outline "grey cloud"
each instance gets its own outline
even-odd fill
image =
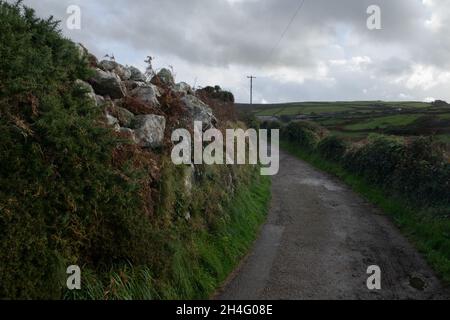
[[[388,85],[385,79],[410,73],[414,64],[430,65],[441,69],[450,68],[450,27],[444,24],[438,32],[427,27],[425,22],[434,15],[443,21],[450,17],[450,7],[447,0],[434,0],[435,6],[425,6],[421,0],[306,0],[303,10],[294,22],[283,40],[269,58],[269,54],[298,4],[298,0],[246,0],[236,1],[220,0],[57,0],[25,0],[26,4],[36,8],[40,15],[45,16],[52,14],[61,19],[66,18],[66,9],[69,4],[78,4],[82,7],[83,27],[81,31],[63,30],[66,35],[85,44],[90,50],[100,56],[113,51],[121,55],[117,58],[127,64],[142,61],[147,54],[152,54],[162,61],[176,60],[183,71],[181,77],[193,77],[194,69],[219,71],[232,78],[231,69],[259,74],[260,78],[255,87],[256,95],[269,101],[290,100],[334,100],[364,98],[363,90],[378,87],[369,92],[380,95],[377,100],[408,93],[405,87]],[[329,67],[327,77],[336,79],[334,88],[317,78],[318,67],[332,60],[347,59],[364,56],[370,57],[373,63],[362,74]],[[381,7],[383,30],[369,31],[366,27],[366,8],[375,2]],[[305,81],[282,82],[267,76],[287,67],[305,75]],[[243,82],[229,80],[227,86],[238,93],[238,99],[246,101],[246,87],[242,87]],[[217,78],[212,75],[200,80],[204,83]],[[428,96],[428,92],[418,92],[417,98]],[[449,94],[442,92],[443,99]]]

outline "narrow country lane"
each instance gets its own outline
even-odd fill
[[[220,299],[415,299],[441,299],[449,297],[433,272],[416,250],[400,233],[388,218],[338,180],[316,170],[304,162],[281,151],[280,172],[273,179],[272,193],[273,197],[268,220],[250,254],[216,297]],[[366,272],[369,265],[378,265],[381,269],[381,290],[369,291],[366,285],[368,276]]]

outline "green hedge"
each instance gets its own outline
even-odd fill
[[[281,137],[296,144],[300,147],[312,150],[316,148],[321,139],[323,138],[326,133],[322,128],[315,124],[310,122],[303,121],[301,122],[291,122],[287,125],[281,127]]]
[[[348,148],[348,144],[343,140],[331,135],[324,138],[318,143],[317,148],[318,152],[326,159],[330,160],[339,161],[343,157],[346,152]]]
[[[140,199],[136,192],[139,172],[124,168],[115,168],[111,162],[112,151],[118,143],[112,131],[99,125],[101,111],[93,106],[91,101],[85,98],[85,92],[74,83],[76,79],[86,79],[89,75],[87,61],[82,60],[78,50],[72,42],[61,37],[56,21],[36,18],[32,9],[0,1],[0,233],[0,298],[60,298],[64,282],[66,267],[71,264],[107,265],[119,261],[131,261],[137,264],[144,263],[151,258],[147,249],[150,238],[145,216],[140,213]]]
[[[254,176],[258,169],[247,166],[196,166],[195,174],[188,168],[173,165],[168,159],[169,147],[154,152],[144,151],[120,138],[104,124],[103,111],[95,106],[75,80],[89,78],[91,72],[86,61],[72,42],[63,38],[55,21],[39,19],[30,8],[0,0],[0,293],[0,299],[67,299],[186,298],[207,297],[234,266],[253,240],[257,229],[263,219],[269,193],[268,181]],[[82,290],[68,292],[66,286],[66,268],[71,264],[80,265],[82,273]],[[192,179],[192,190],[188,192],[185,179],[189,173]],[[239,204],[225,211],[224,204]]]

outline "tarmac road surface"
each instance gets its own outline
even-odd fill
[[[446,299],[450,296],[436,276],[417,251],[386,216],[335,178],[318,171],[302,161],[281,151],[280,156],[280,173],[273,178],[271,207],[267,223],[263,227],[261,233],[251,252],[216,296],[217,299],[231,300],[300,299]],[[381,290],[368,290],[367,285],[367,268],[373,264],[381,268]]]

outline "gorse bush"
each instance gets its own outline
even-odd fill
[[[240,111],[239,115],[239,119],[245,123],[247,127],[255,129],[259,129],[260,127],[260,123],[254,113],[247,111]]]
[[[317,146],[318,152],[325,158],[329,160],[333,160],[338,161],[343,157],[348,148],[348,144],[343,140],[331,135],[326,137],[319,142]]]
[[[442,146],[429,137],[422,137],[405,143],[405,151],[396,168],[393,179],[393,187],[400,192],[410,195],[410,197],[434,206],[440,204],[447,205],[447,210],[450,205],[450,165],[443,156],[443,150]]]
[[[205,94],[214,99],[220,100],[224,102],[230,103],[234,103],[235,101],[234,95],[230,92],[222,90],[220,86],[210,87],[212,86],[207,86],[207,87],[197,90],[197,94],[201,95]]]
[[[174,165],[170,160],[170,132],[189,118],[178,94],[162,86],[159,109],[129,97],[123,98],[120,105],[137,114],[160,114],[166,117],[166,134],[162,148],[145,150],[127,140],[124,134],[117,133],[105,124],[104,109],[120,117],[111,102],[101,108],[95,106],[78,80],[88,80],[91,76],[90,61],[82,55],[76,45],[61,36],[57,21],[38,19],[32,9],[0,0],[0,299],[66,299],[206,298],[226,277],[254,239],[258,227],[264,218],[269,192],[269,181],[255,176],[259,168],[246,166],[197,166],[193,168]],[[82,290],[69,292],[66,287],[66,268],[74,263],[82,269]],[[221,102],[211,106],[215,111],[222,110],[216,117],[223,123],[234,120],[232,104]]]
[[[145,216],[140,213],[140,199],[136,191],[139,173],[131,169],[113,167],[110,156],[119,141],[110,130],[100,125],[101,111],[93,106],[92,102],[85,98],[85,92],[74,83],[76,79],[86,79],[89,75],[89,70],[74,44],[61,36],[56,22],[51,19],[43,20],[35,17],[33,10],[1,1],[0,6],[0,149],[0,297],[15,298],[60,298],[62,285],[65,281],[65,269],[69,264],[106,265],[119,261],[130,261],[137,264],[149,261],[148,242],[150,238]]]
[[[303,121],[299,122],[292,122],[285,126],[281,127],[281,137],[296,144],[300,147],[313,150],[317,145],[321,139],[326,133],[326,131],[315,124],[310,122]]]
[[[357,146],[349,150],[344,159],[343,160],[345,167],[353,172],[366,177],[369,182],[377,184],[384,183],[389,184],[393,177],[394,172],[402,156],[404,149],[404,145],[399,139],[382,136],[372,136],[366,144],[361,147]]]
[[[450,205],[450,170],[450,165],[445,162],[441,148],[429,138],[422,137],[407,141],[403,139],[383,136],[375,136],[362,146],[349,150],[342,161],[346,169],[365,177],[367,181],[378,186],[382,186],[399,196],[405,196],[413,202],[422,205],[433,206]]]

